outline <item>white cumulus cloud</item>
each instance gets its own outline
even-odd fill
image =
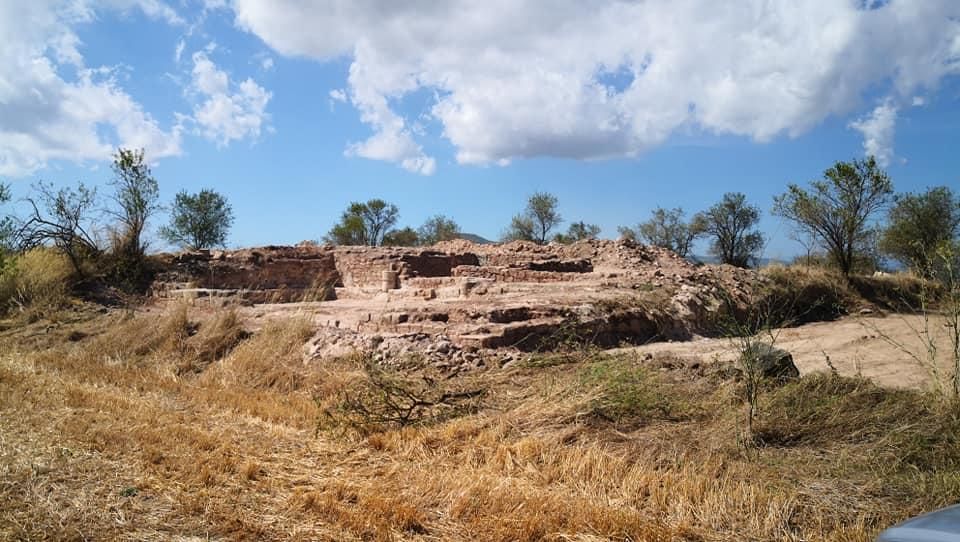
[[[232,140],[258,139],[263,129],[269,129],[269,115],[265,109],[273,94],[249,78],[236,85],[231,84],[228,74],[216,66],[205,51],[197,51],[192,56],[193,64],[191,89],[202,98],[195,108],[193,118],[203,136],[216,142],[218,146],[227,146]]]
[[[143,147],[151,158],[180,154],[181,128],[178,124],[166,130],[121,87],[109,67],[88,68],[80,51],[80,41],[72,29],[72,25],[94,21],[99,10],[110,9],[121,10],[138,9],[147,15],[174,24],[182,22],[173,9],[158,0],[111,0],[97,3],[86,0],[33,0],[21,2],[0,2],[0,100],[0,176],[26,176],[56,160],[80,161],[108,159],[117,146]]]
[[[394,162],[412,171],[433,173],[436,161],[421,146],[415,124],[424,111],[406,112],[402,99],[424,89],[436,97],[426,114],[455,148],[459,163],[500,164],[523,157],[552,156],[587,159],[633,156],[663,142],[676,130],[692,128],[712,133],[741,135],[759,141],[802,134],[830,116],[855,112],[868,90],[884,84],[895,102],[907,102],[917,93],[933,91],[944,77],[960,73],[960,3],[954,0],[894,1],[866,6],[858,0],[647,0],[642,2],[561,0],[546,2],[508,0],[428,2],[391,2],[380,0],[333,0],[319,4],[292,0],[234,0],[236,23],[283,55],[312,57],[321,61],[350,57],[347,97],[374,133],[365,141],[347,144],[347,154]]]
[[[880,165],[885,167],[890,164],[894,156],[894,139],[898,108],[889,100],[888,100],[878,106],[867,115],[850,123],[850,127],[860,132],[863,136],[863,147],[866,155],[875,157]]]

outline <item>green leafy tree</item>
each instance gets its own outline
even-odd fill
[[[113,198],[119,209],[112,212],[118,219],[120,226],[117,231],[117,245],[114,250],[123,252],[126,256],[137,259],[143,257],[146,247],[142,236],[149,218],[160,209],[158,184],[145,160],[144,150],[121,149],[114,155],[112,167],[114,178],[111,184],[115,190]]]
[[[514,216],[508,229],[503,237],[505,241],[516,240],[526,240],[535,242],[539,244],[545,244],[550,237],[551,232],[563,221],[557,209],[558,201],[556,197],[546,192],[537,192],[529,197],[526,208],[522,214]]]
[[[703,234],[697,221],[686,221],[683,208],[665,209],[657,206],[653,211],[649,220],[638,224],[635,231],[625,228],[620,228],[621,235],[628,238],[639,239],[648,244],[671,250],[681,257],[687,257],[696,238]]]
[[[144,150],[121,149],[114,155],[112,166],[114,177],[111,183],[114,189],[113,197],[116,207],[107,211],[116,218],[116,223],[108,228],[111,244],[111,248],[107,262],[107,276],[115,285],[130,291],[140,290],[148,284],[150,271],[146,259],[146,244],[144,234],[148,221],[153,214],[160,210],[158,184],[145,160]]]
[[[417,232],[417,231],[409,227],[403,227],[405,228],[391,230],[384,236],[382,244],[385,246],[396,246],[409,247],[421,245],[421,241]]]
[[[859,257],[870,251],[870,244],[876,238],[869,224],[870,219],[887,204],[893,191],[893,185],[887,174],[878,166],[873,156],[863,160],[854,160],[850,162],[839,162],[825,171],[823,180],[811,181],[809,190],[790,183],[787,192],[776,197],[774,201],[774,213],[794,223],[796,228],[816,239],[842,273],[850,276]]]
[[[399,212],[397,207],[380,199],[372,199],[364,203],[352,202],[343,213],[339,222],[332,227],[324,239],[331,243],[341,245],[361,245],[378,246],[383,244],[384,236],[393,228],[399,217]]]
[[[957,238],[960,233],[960,200],[950,188],[943,186],[932,188],[921,194],[907,194],[897,195],[888,213],[888,227],[883,231],[880,241],[881,251],[895,260],[921,273],[928,273],[938,259],[936,255],[939,247]]]
[[[516,215],[511,219],[511,223],[507,230],[502,236],[502,240],[506,242],[511,241],[527,241],[536,242],[535,227],[533,220],[531,218],[521,215]]]
[[[763,247],[764,241],[762,234],[754,228],[760,222],[760,208],[747,203],[745,194],[739,193],[726,193],[720,202],[695,216],[695,230],[700,231],[711,238],[711,253],[718,257],[722,263],[740,267],[748,267],[755,264]]]
[[[231,207],[225,197],[217,192],[209,189],[204,189],[194,195],[183,191],[176,195],[171,211],[170,223],[159,231],[161,236],[170,243],[192,249],[207,249],[217,246],[224,246],[234,219]]]
[[[561,243],[568,244],[587,239],[596,239],[602,229],[598,225],[586,223],[582,221],[571,223],[566,234],[560,233],[553,237],[555,241]]]
[[[419,238],[421,244],[430,246],[439,242],[457,238],[461,233],[459,225],[452,219],[443,215],[437,215],[428,219],[417,231]]]
[[[362,217],[358,214],[345,212],[338,223],[333,226],[324,238],[326,242],[338,245],[367,245],[367,234],[365,225]]]

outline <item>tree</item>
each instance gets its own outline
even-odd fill
[[[637,242],[637,233],[635,229],[630,227],[622,226],[618,226],[617,230],[619,235],[621,239],[633,242]]]
[[[702,233],[696,221],[686,222],[682,208],[666,209],[658,207],[653,210],[650,220],[639,224],[634,232],[625,227],[619,230],[622,236],[635,239],[639,238],[648,244],[668,249],[685,258],[689,255],[693,242]]]
[[[224,196],[210,189],[205,189],[192,195],[183,190],[177,194],[171,211],[170,224],[160,229],[160,235],[170,243],[193,249],[207,249],[225,244],[229,230],[233,222],[232,209]]]
[[[597,238],[601,230],[600,226],[593,224],[588,224],[582,221],[571,223],[566,234],[559,233],[553,238],[556,242],[568,244],[583,240]]]
[[[0,218],[0,270],[3,266],[3,261],[7,252],[12,250],[14,234],[14,219],[10,216],[4,216]],[[0,204],[6,203],[10,201],[12,196],[9,188],[10,187],[0,182]]]
[[[893,204],[888,213],[888,227],[883,231],[880,241],[880,250],[895,260],[924,274],[932,270],[937,250],[946,242],[956,239],[960,233],[960,200],[949,187],[941,186],[932,188],[921,194],[910,193],[896,196]]]
[[[875,158],[871,157],[864,160],[854,160],[850,162],[838,162],[824,172],[824,180],[811,181],[809,190],[790,183],[787,192],[774,198],[774,213],[793,222],[798,229],[816,238],[842,273],[849,277],[859,256],[864,253],[872,237],[868,222],[874,214],[886,205],[893,190],[892,183],[887,175],[877,164]]]
[[[460,226],[453,220],[443,215],[435,215],[427,220],[417,231],[421,245],[432,245],[442,241],[445,241],[457,238],[460,233]]]
[[[114,156],[112,167],[114,177],[111,183],[115,190],[112,197],[117,207],[106,211],[115,217],[117,223],[108,228],[111,244],[110,256],[105,262],[107,275],[112,283],[124,289],[132,291],[144,288],[148,284],[150,271],[146,259],[146,244],[143,237],[149,218],[160,209],[158,184],[145,160],[144,150],[130,150],[120,148]]]
[[[504,236],[504,240],[529,240],[542,245],[546,243],[551,233],[563,220],[557,210],[558,201],[556,197],[546,192],[536,192],[528,198],[527,205],[523,213],[513,217],[511,224]]]
[[[410,247],[419,245],[421,242],[417,231],[410,227],[406,227],[401,229],[395,229],[390,231],[384,236],[382,244],[385,246],[397,246]]]
[[[364,203],[352,202],[343,213],[339,222],[332,227],[325,238],[327,242],[340,245],[361,245],[378,246],[382,244],[384,237],[396,223],[399,217],[399,212],[397,207],[380,199],[371,199]]]
[[[511,223],[507,230],[502,237],[502,241],[525,241],[536,242],[535,228],[534,221],[529,217],[522,215],[516,215],[511,219]]]
[[[695,229],[711,237],[711,253],[718,257],[722,263],[740,267],[748,267],[756,263],[764,242],[762,234],[754,228],[758,224],[760,217],[760,208],[747,203],[745,194],[739,193],[726,193],[720,202],[695,216]]]
[[[142,238],[149,217],[159,210],[159,191],[158,184],[149,167],[144,161],[144,153],[143,149],[135,151],[121,148],[114,157],[112,167],[114,178],[111,184],[115,187],[114,199],[120,210],[112,212],[120,222],[114,251],[136,260],[142,259],[146,248]]]
[[[352,213],[348,210],[341,215],[341,220],[332,227],[324,239],[327,242],[338,245],[367,245],[367,234],[365,225],[362,216]]]
[[[100,256],[101,250],[91,234],[93,227],[91,218],[96,200],[96,190],[78,182],[77,189],[63,188],[55,191],[52,185],[40,182],[33,186],[35,195],[31,195],[24,199],[31,207],[30,216],[20,224],[15,234],[20,250],[24,251],[50,243],[67,256],[78,275],[82,277],[86,275],[84,263]]]

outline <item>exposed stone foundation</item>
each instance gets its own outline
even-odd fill
[[[293,311],[310,313],[320,328],[311,348],[316,356],[339,355],[350,349],[376,348],[386,361],[421,349],[440,340],[456,351],[507,349],[530,351],[580,340],[603,346],[666,339],[682,339],[716,328],[714,317],[722,299],[742,300],[758,276],[754,272],[723,266],[697,266],[666,250],[622,241],[589,241],[568,245],[538,245],[520,242],[497,245],[478,245],[463,241],[450,241],[429,248],[345,247],[319,246],[274,247],[169,255],[160,259],[163,268],[153,289],[157,298],[214,298],[218,303],[242,300],[253,318],[274,317]]]

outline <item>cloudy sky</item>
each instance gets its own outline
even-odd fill
[[[166,200],[182,189],[215,188],[230,197],[238,217],[231,244],[289,243],[322,236],[348,201],[379,196],[399,204],[403,223],[415,226],[436,212],[454,216],[466,230],[495,238],[534,189],[557,193],[565,218],[600,223],[606,236],[615,236],[616,225],[637,223],[658,205],[698,211],[732,189],[742,191],[765,210],[787,183],[815,179],[833,162],[873,153],[888,169],[899,189],[915,191],[940,183],[960,187],[960,3],[955,0],[652,0],[450,1],[327,0],[0,0],[0,177],[23,196],[32,181],[106,183],[109,156],[117,146],[146,148]],[[795,253],[784,225],[768,215],[762,224],[772,238],[769,257]]]

